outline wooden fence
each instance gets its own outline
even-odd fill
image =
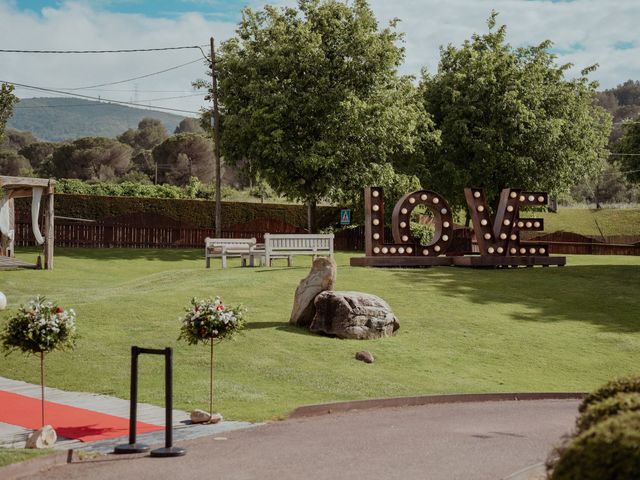
[[[124,248],[201,248],[204,244],[204,239],[215,235],[214,229],[197,227],[180,223],[162,215],[148,214],[131,214],[125,216],[93,222],[80,222],[58,219],[55,223],[55,245],[59,247]],[[549,244],[550,254],[618,255],[640,255],[640,236],[622,236],[598,238],[587,237],[569,232],[556,232],[543,235],[523,235],[523,240]],[[240,225],[235,225],[221,233],[224,238],[256,238],[258,242],[263,242],[264,233],[304,233],[304,229],[290,225],[278,220],[268,219],[260,219]],[[364,251],[364,227],[360,226],[336,232],[334,246],[335,250],[350,251]],[[477,252],[470,229],[459,228],[454,231],[450,253],[459,254]],[[16,222],[16,246],[31,246],[35,245],[30,222],[21,220]],[[385,238],[392,239],[390,229],[385,229]]]

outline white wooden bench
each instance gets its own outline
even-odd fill
[[[272,234],[266,233],[264,236],[264,253],[257,250],[254,251],[254,255],[259,254],[264,258],[264,266],[271,266],[272,259],[281,258],[286,258],[289,266],[293,266],[293,256],[298,255],[313,255],[315,259],[319,255],[333,256],[333,248],[334,234]]]
[[[206,268],[210,268],[210,259],[220,257],[222,260],[222,268],[227,268],[227,257],[242,257],[249,254],[256,246],[256,238],[211,238],[207,237],[205,240],[205,264]]]

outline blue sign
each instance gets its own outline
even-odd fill
[[[343,225],[349,225],[351,222],[351,210],[349,209],[341,209],[340,218],[340,224]]]

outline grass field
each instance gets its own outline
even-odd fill
[[[395,337],[372,341],[341,340],[316,336],[288,325],[295,287],[309,270],[310,258],[296,257],[296,267],[240,268],[236,258],[228,269],[220,270],[219,260],[207,271],[200,250],[57,249],[54,271],[0,271],[0,288],[11,304],[0,316],[0,327],[22,302],[39,293],[77,311],[80,339],[75,351],[50,353],[47,360],[47,385],[69,390],[98,392],[128,399],[130,346],[174,347],[174,405],[181,409],[206,408],[208,396],[208,348],[177,342],[180,314],[192,296],[222,296],[228,304],[243,303],[248,309],[248,329],[236,340],[216,346],[217,409],[228,419],[259,420],[278,418],[301,404],[393,396],[463,392],[576,391],[590,390],[616,375],[634,372],[640,361],[640,257],[569,257],[567,267],[499,270],[476,270],[447,267],[427,269],[368,269],[348,267],[349,254],[339,252],[337,289],[363,291],[379,295],[390,303],[402,326]],[[163,365],[160,357],[145,356],[141,358],[140,401],[163,405]],[[38,359],[14,353],[0,361],[0,376],[38,383]],[[354,360],[354,353],[362,349],[370,350],[377,359],[371,366]],[[33,261],[34,251],[21,251],[18,256]]]
[[[561,207],[557,213],[545,212],[523,212],[523,216],[532,216],[544,218],[546,232],[564,231],[578,233],[583,235],[600,236],[600,228],[604,236],[623,235],[640,235],[640,209],[624,208],[620,209],[606,208],[597,210],[584,208],[565,208]]]
[[[40,456],[52,454],[54,452],[51,450],[44,450],[22,449],[4,448],[0,448],[0,467],[2,467],[10,464],[27,460]]]

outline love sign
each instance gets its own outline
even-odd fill
[[[547,204],[548,197],[546,192],[525,192],[518,189],[504,189],[501,193],[499,204],[494,216],[490,214],[483,190],[479,188],[465,188],[465,197],[473,223],[479,255],[466,255],[450,251],[454,228],[451,208],[444,197],[433,191],[421,190],[405,194],[395,205],[392,216],[392,239],[385,238],[384,223],[384,198],[383,189],[379,187],[365,187],[365,257],[351,258],[351,266],[419,266],[452,265],[479,267],[554,265],[565,265],[566,257],[549,257],[549,249],[547,245],[520,240],[520,231],[543,231],[544,221],[540,218],[520,218],[519,214],[521,206],[543,206]],[[433,214],[434,236],[428,244],[422,244],[413,237],[410,228],[412,211],[419,206],[423,206]]]

